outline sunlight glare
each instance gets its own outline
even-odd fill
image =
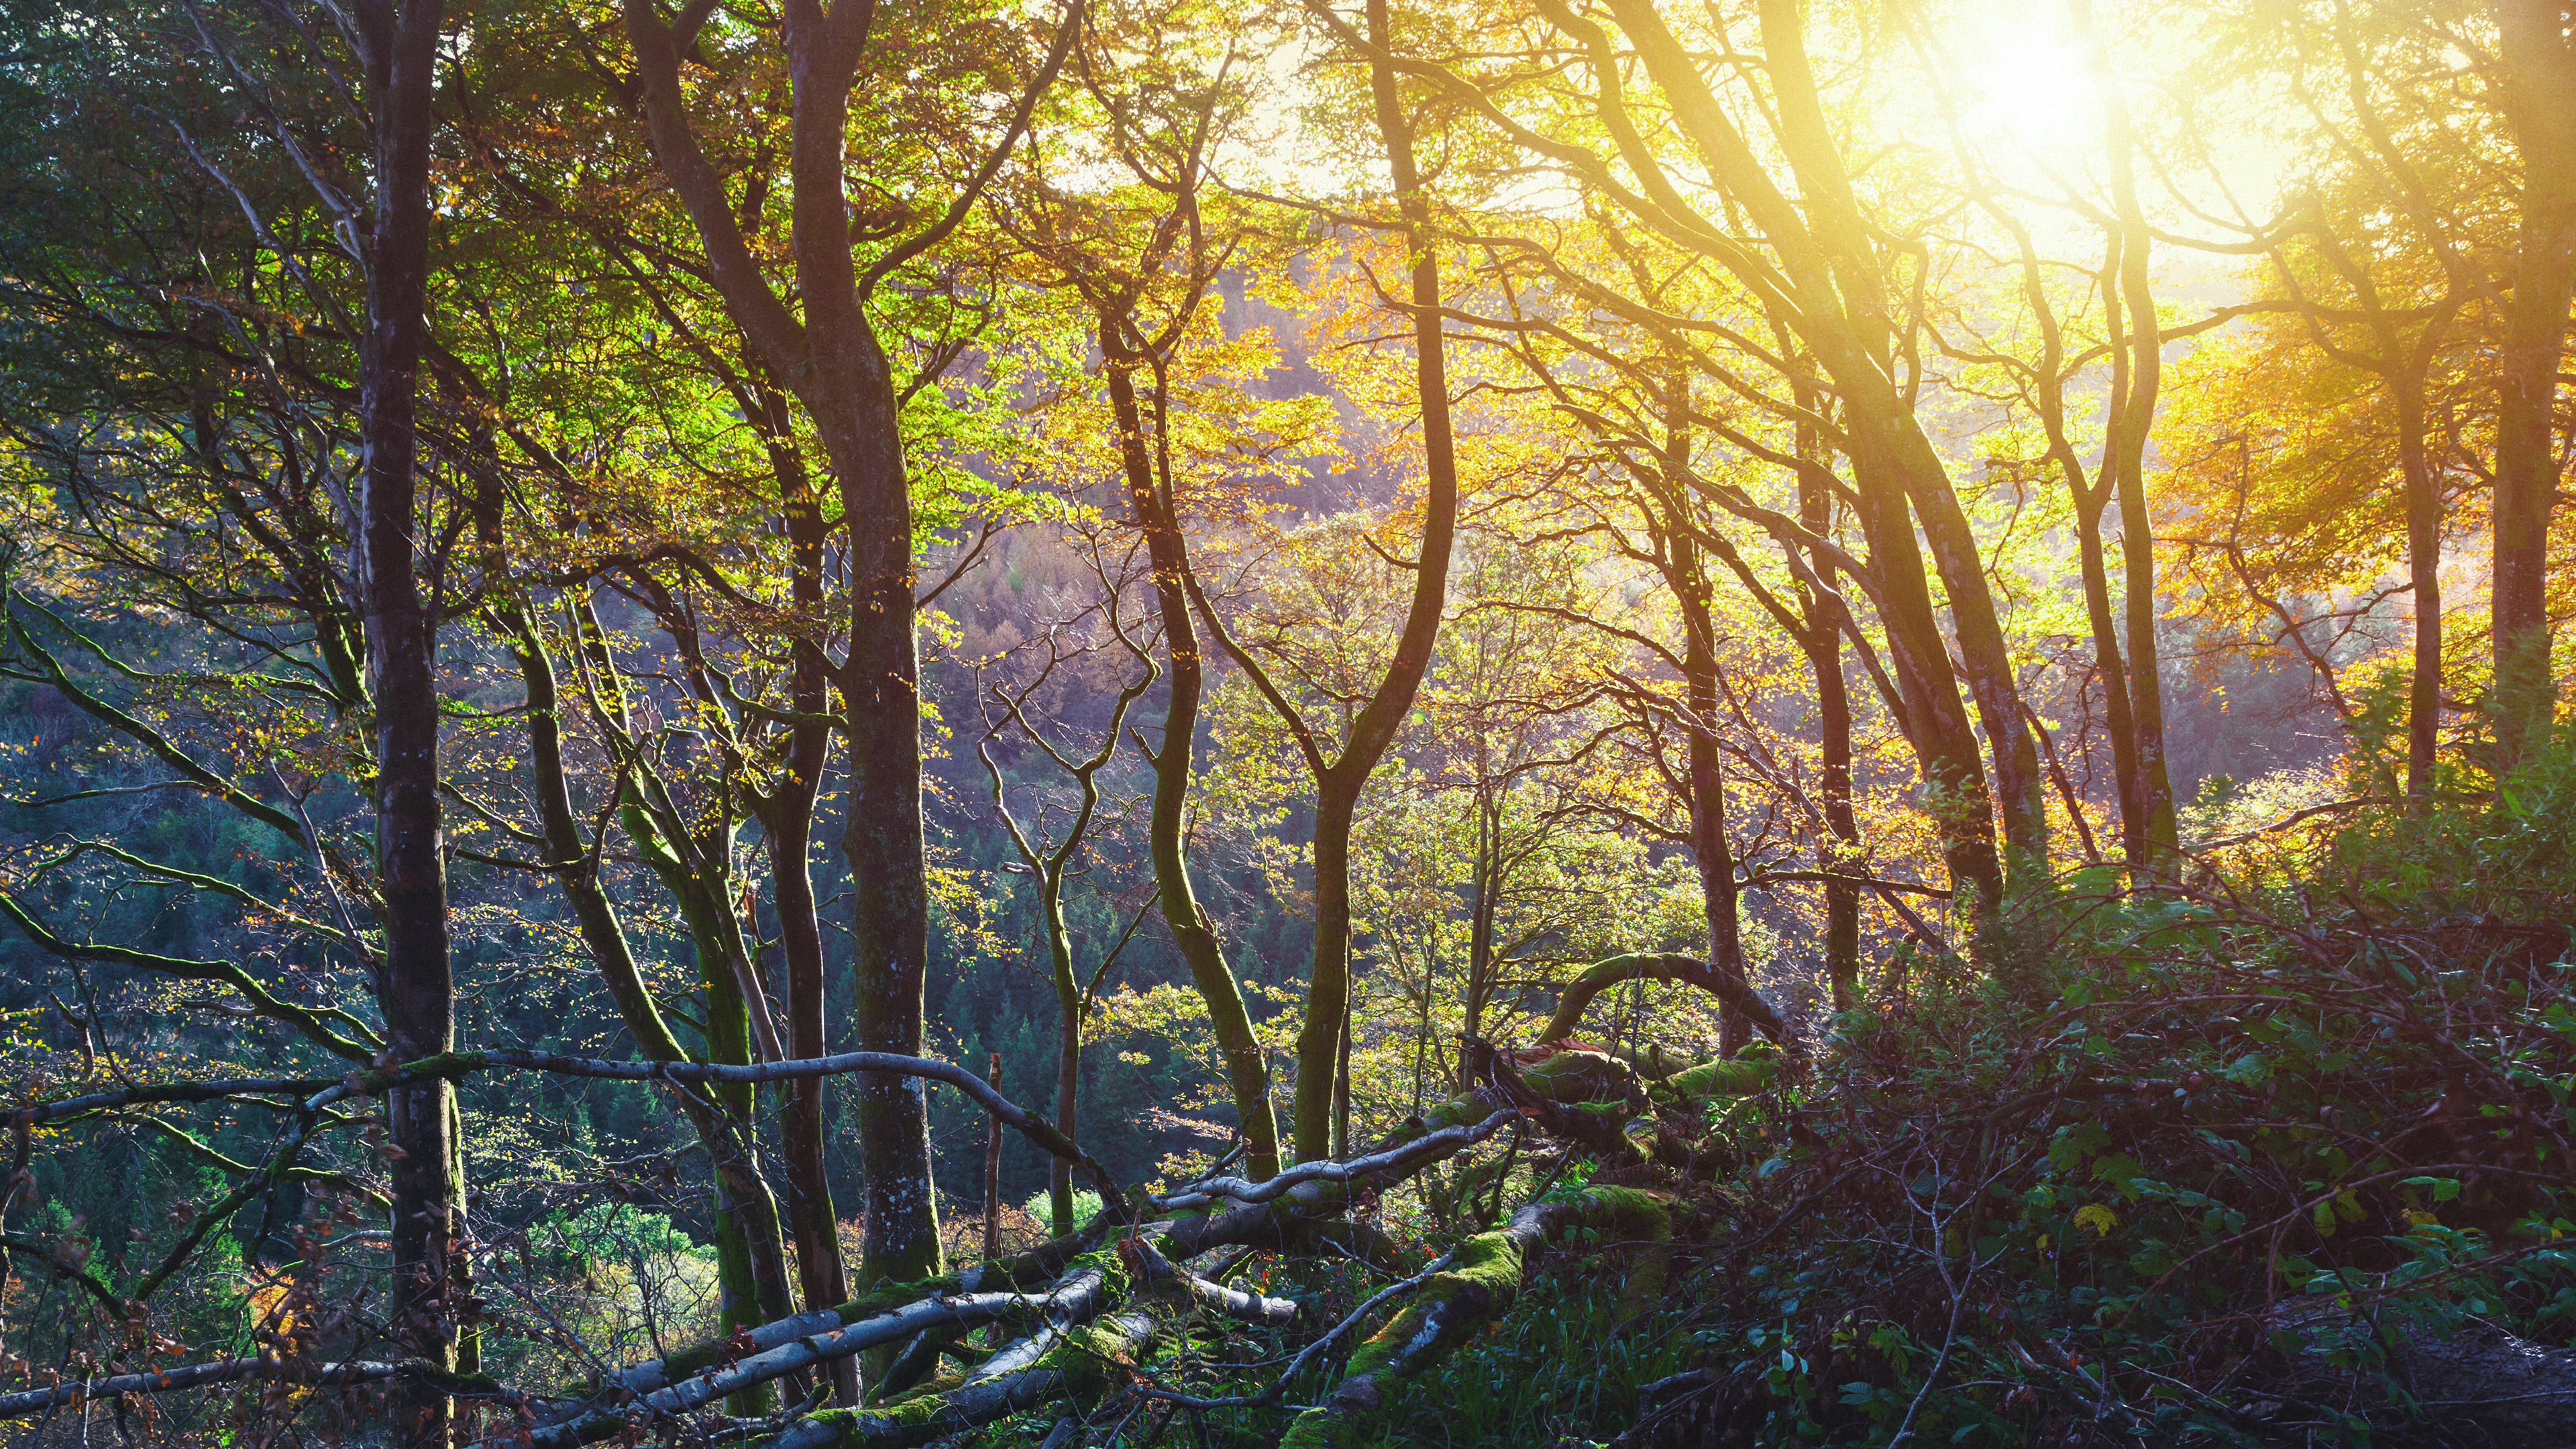
[[[2018,0],[1989,0],[1971,6],[1948,46],[1967,88],[1964,121],[1972,139],[2015,149],[2054,171],[2077,165],[2102,134],[2101,96],[2061,6]]]

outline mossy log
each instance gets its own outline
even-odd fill
[[[1088,1400],[1132,1371],[1141,1355],[1170,1320],[1167,1305],[1146,1304],[1125,1309],[1092,1323],[1043,1334],[1004,1348],[957,1387],[876,1409],[832,1409],[801,1419],[769,1442],[769,1449],[843,1449],[847,1446],[868,1446],[872,1449],[922,1445],[1047,1403]]]
[[[1324,1404],[1300,1413],[1280,1441],[1282,1449],[1352,1449],[1367,1441],[1392,1395],[1451,1354],[1513,1306],[1531,1260],[1542,1247],[1577,1229],[1590,1229],[1606,1239],[1660,1243],[1670,1239],[1671,1203],[1665,1195],[1636,1189],[1601,1187],[1523,1206],[1503,1228],[1471,1238],[1459,1248],[1454,1266],[1428,1280],[1403,1310],[1353,1352],[1344,1379]]]

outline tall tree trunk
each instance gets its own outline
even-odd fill
[[[812,830],[821,779],[830,743],[829,726],[813,722],[829,709],[829,664],[817,642],[801,633],[791,643],[790,707],[801,721],[789,726],[777,786],[752,800],[766,841],[785,978],[787,1054],[797,1060],[828,1055],[824,955],[812,875]],[[798,1078],[785,1084],[779,1132],[787,1180],[785,1203],[794,1240],[803,1304],[812,1311],[847,1301],[849,1291],[824,1151],[827,1077]],[[823,552],[829,533],[804,462],[793,445],[787,399],[764,383],[758,393],[774,476],[780,484],[782,522],[788,539],[790,600],[798,618],[812,628],[824,605]],[[846,1405],[857,1402],[854,1361],[834,1360],[837,1394]],[[750,370],[763,377],[768,370],[753,357]]]
[[[2000,810],[2009,877],[2047,868],[2046,787],[2035,746],[2021,713],[2018,683],[1979,548],[1944,466],[1896,378],[1896,330],[1878,254],[1827,120],[1805,46],[1805,18],[1795,0],[1760,0],[1759,21],[1778,114],[1780,140],[1800,184],[1807,228],[1841,298],[1827,336],[1809,340],[1844,392],[1855,440],[1851,460],[1863,490],[1901,492],[1911,503],[1947,594],[1960,667],[1992,748],[1994,794],[1973,804]],[[1957,778],[1959,767],[1945,759],[1943,771]],[[1948,808],[1964,811],[1971,802],[1963,796]],[[1975,796],[1985,797],[1980,769]]]
[[[929,917],[921,804],[920,702],[912,560],[912,514],[886,361],[862,319],[852,317],[863,341],[865,386],[871,402],[858,458],[834,458],[851,531],[854,581],[849,656],[842,679],[850,798],[842,845],[852,873],[856,1048],[918,1056],[923,1042]],[[864,1073],[856,1078],[856,1103],[867,1206],[862,1283],[935,1275],[940,1270],[941,1250],[931,1178],[926,1095],[920,1078]]]
[[[1410,122],[1404,112],[1394,69],[1384,58],[1390,37],[1387,0],[1369,0],[1367,30],[1380,55],[1369,66],[1374,110],[1411,256],[1410,295],[1425,475],[1423,544],[1408,612],[1387,674],[1354,720],[1340,756],[1318,772],[1314,847],[1316,937],[1305,1019],[1298,1038],[1294,1147],[1302,1160],[1328,1156],[1350,1003],[1350,837],[1361,792],[1401,725],[1432,658],[1445,597],[1457,509],[1458,485],[1446,373],[1440,276],[1428,201],[1416,166]]]
[[[702,148],[688,118],[679,62],[709,12],[693,6],[674,28],[650,0],[625,0],[623,13],[656,162],[705,245],[708,274],[732,318],[767,366],[802,402],[835,473],[847,526],[852,584],[848,658],[839,676],[850,792],[843,844],[851,875],[855,1047],[917,1055],[921,1048],[928,945],[911,505],[892,369],[865,306],[868,290],[854,262],[846,163],[850,99],[868,46],[873,6],[790,0],[781,10],[780,41],[792,87],[790,244],[801,320],[773,288],[741,231],[724,177]],[[926,1095],[919,1079],[867,1073],[853,1083],[867,1201],[862,1283],[932,1275],[941,1260],[930,1160]],[[905,242],[905,256],[933,243],[942,227]],[[1043,79],[1051,79],[1071,32],[1067,29]]]
[[[1247,1148],[1247,1169],[1258,1178],[1277,1174],[1280,1163],[1279,1137],[1265,1053],[1254,1031],[1238,980],[1224,958],[1222,938],[1195,893],[1187,858],[1187,814],[1199,714],[1205,686],[1204,658],[1188,604],[1190,560],[1167,470],[1147,454],[1144,420],[1132,378],[1144,360],[1123,343],[1121,320],[1103,316],[1099,329],[1132,509],[1147,546],[1169,666],[1161,748],[1146,754],[1156,778],[1149,820],[1149,850],[1157,882],[1159,907],[1209,1016]],[[1155,437],[1162,443],[1159,409]]]
[[[2494,703],[2500,769],[2510,771],[2546,744],[2554,715],[2554,681],[2546,600],[2548,531],[2558,484],[2553,411],[2576,279],[2576,44],[2561,0],[2497,0],[2504,106],[2521,160],[2521,191],[2511,293],[2505,308],[2498,396],[2491,608],[2494,656]]]
[[[840,425],[824,429],[850,533],[852,593],[848,658],[841,677],[850,797],[842,843],[852,876],[856,1048],[918,1056],[923,1045],[929,916],[924,838],[912,508],[890,365],[853,289],[844,308],[809,294],[808,311],[819,394],[848,400]],[[926,1095],[920,1078],[864,1072],[856,1077],[856,1104],[867,1205],[862,1284],[935,1275],[942,1265],[930,1160]],[[798,189],[800,276],[826,276],[803,213],[828,204],[839,217],[843,203],[834,180],[800,174]],[[808,125],[807,111],[843,109],[799,92],[799,130]],[[839,252],[845,267],[849,248],[844,223]]]
[[[377,758],[377,847],[385,937],[377,991],[391,1059],[410,1062],[454,1047],[453,997],[440,805],[436,619],[426,604],[418,569],[416,382],[426,340],[431,110],[441,15],[440,0],[362,0],[355,8],[375,137],[375,207],[368,259],[368,329],[361,355],[362,538]],[[457,1239],[463,1237],[451,1084],[441,1079],[392,1089],[386,1096],[390,1164],[391,1336],[405,1352],[444,1368],[453,1366]],[[451,1413],[446,1395],[425,1381],[407,1378],[397,1400],[395,1433],[405,1446],[445,1446]]]
[[[2126,697],[2133,741],[2122,789],[2124,846],[2132,872],[2159,872],[2178,848],[2177,824],[2164,744],[2153,531],[2143,483],[2144,459],[2160,393],[2162,339],[2149,269],[2152,235],[2136,189],[2134,129],[2122,90],[2113,78],[2086,0],[2072,0],[2076,28],[2088,39],[2100,73],[2111,189],[2118,232],[2117,301],[2106,295],[2113,348],[2126,347],[2115,373],[2102,470],[2110,475],[2120,512],[2125,624]]]

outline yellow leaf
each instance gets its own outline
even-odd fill
[[[2106,1205],[2095,1203],[2079,1208],[2073,1215],[2074,1221],[2080,1225],[2092,1228],[2098,1236],[2107,1236],[2118,1224],[2117,1214]]]

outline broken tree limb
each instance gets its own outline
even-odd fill
[[[1161,1255],[1148,1238],[1138,1237],[1127,1240],[1148,1281],[1169,1281],[1192,1303],[1206,1310],[1255,1325],[1282,1326],[1294,1321],[1299,1310],[1295,1301],[1248,1293],[1201,1276]]]
[[[515,1395],[493,1380],[475,1375],[457,1375],[420,1359],[394,1363],[358,1360],[321,1364],[266,1357],[222,1360],[162,1370],[69,1381],[53,1386],[0,1396],[0,1419],[19,1418],[53,1408],[138,1393],[157,1393],[223,1383],[260,1380],[300,1385],[339,1386],[410,1377],[425,1379],[458,1396],[512,1399]]]
[[[1155,1208],[1168,1211],[1208,1205],[1221,1200],[1248,1205],[1274,1201],[1300,1185],[1316,1182],[1346,1182],[1371,1176],[1395,1173],[1444,1157],[1483,1140],[1520,1115],[1520,1109],[1506,1107],[1473,1124],[1443,1128],[1374,1154],[1349,1160],[1324,1159],[1298,1164],[1265,1181],[1253,1182],[1234,1177],[1209,1178],[1190,1185],[1182,1192],[1147,1199]]]
[[[448,1053],[403,1064],[354,1071],[341,1078],[264,1078],[164,1084],[85,1096],[18,1108],[29,1123],[41,1123],[80,1112],[138,1103],[211,1101],[243,1096],[302,1096],[308,1112],[354,1096],[373,1096],[397,1086],[494,1070],[518,1070],[584,1078],[678,1084],[761,1084],[823,1076],[875,1072],[938,1081],[954,1087],[1047,1152],[1083,1168],[1114,1212],[1127,1201],[1108,1171],[1046,1121],[1017,1106],[980,1077],[957,1064],[893,1053],[853,1052],[818,1058],[744,1065],[653,1061],[615,1061],[525,1050],[494,1049]]]
[[[969,1329],[1001,1319],[1012,1312],[1043,1310],[1051,1300],[1050,1295],[998,1292],[934,1296],[836,1328],[797,1337],[779,1346],[744,1357],[730,1367],[702,1373],[620,1402],[587,1408],[571,1418],[534,1430],[525,1441],[529,1449],[562,1449],[618,1436],[633,1427],[648,1428],[654,1419],[686,1413],[732,1395],[808,1369],[936,1329]]]
[[[815,1336],[826,1335],[940,1296],[972,1296],[991,1293],[1046,1294],[1074,1261],[1097,1248],[1107,1232],[1105,1225],[1093,1231],[1054,1239],[1016,1257],[979,1263],[940,1277],[884,1286],[833,1307],[806,1312],[746,1329],[738,1334],[635,1365],[607,1377],[597,1393],[644,1396],[717,1368],[727,1354],[759,1354]]]

